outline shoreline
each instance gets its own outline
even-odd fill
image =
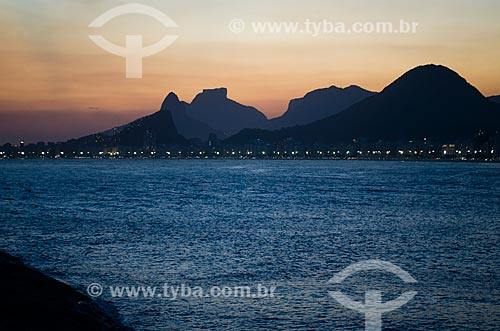
[[[340,161],[350,161],[354,162],[358,161],[379,162],[418,162],[441,163],[500,163],[500,158],[462,159],[450,158],[446,159],[442,158],[343,158],[325,157],[321,158],[305,157],[220,157],[154,157],[138,156],[136,157],[8,157],[0,158],[0,161],[5,160],[200,160],[223,160],[242,161],[246,160],[259,161]]]

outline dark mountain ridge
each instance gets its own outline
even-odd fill
[[[160,111],[114,129],[73,140],[79,146],[104,146],[155,147],[185,144],[189,138],[207,139],[211,133],[223,138],[232,133],[242,131],[225,141],[232,144],[249,144],[259,139],[273,142],[289,139],[305,142],[336,143],[356,140],[396,142],[412,139],[454,140],[470,138],[480,131],[496,133],[500,130],[500,105],[488,99],[455,72],[441,65],[427,65],[417,67],[405,73],[378,94],[353,86],[343,89],[333,87],[312,91],[301,98],[292,100],[286,113],[280,118],[270,121],[254,107],[246,106],[228,98],[226,88],[206,89],[194,98],[191,104],[180,100],[174,93],[169,93],[163,102]],[[262,130],[274,125],[285,126],[289,123],[308,121],[312,118],[323,116],[329,112],[338,112],[332,115],[306,125],[291,127],[275,131]],[[337,111],[357,99],[362,100],[341,111]]]
[[[316,118],[323,118],[330,112],[335,113],[348,105],[373,93],[354,86],[343,89],[332,87],[309,92],[304,98],[292,100],[289,109],[282,118],[268,121],[264,114],[253,107],[244,105],[228,98],[226,88],[206,89],[195,97],[191,104],[180,100],[176,94],[172,92],[168,93],[161,106],[160,111],[127,124],[102,132],[71,141],[79,146],[102,146],[155,147],[186,143],[185,139],[196,139],[207,140],[211,133],[223,139],[246,128],[262,128],[293,126],[303,122],[311,122]]]
[[[283,115],[277,118],[270,120],[268,128],[273,130],[300,125],[305,125],[323,119],[340,112],[360,101],[376,93],[372,92],[355,85],[352,85],[346,88],[341,88],[333,86],[308,92],[304,97],[291,100],[287,110]]]
[[[362,101],[335,115],[308,125],[271,132],[260,130],[244,130],[239,134],[228,139],[227,143],[247,144],[258,139],[269,141],[276,141],[289,138],[305,142],[322,142],[326,143],[347,142],[357,139],[372,141],[401,141],[409,139],[430,138],[430,139],[447,140],[463,139],[474,136],[480,130],[496,132],[500,129],[500,106],[487,99],[474,87],[452,70],[440,65],[425,65],[410,70],[388,86],[381,92]]]

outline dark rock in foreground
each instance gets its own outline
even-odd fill
[[[131,331],[109,316],[96,304],[89,298],[83,295],[67,285],[26,266],[17,259],[5,253],[0,251],[0,330],[11,331],[37,331],[42,330],[63,331],[106,331],[110,330],[119,331]]]

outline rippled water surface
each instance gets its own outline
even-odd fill
[[[414,299],[400,309],[383,315],[383,330],[500,330],[500,164],[324,161],[132,160],[0,160],[0,249],[21,257],[27,263],[85,292],[89,283],[101,283],[105,290],[101,298],[115,306],[127,325],[142,330],[364,330],[364,315],[343,307],[328,295],[328,290],[338,290],[361,302],[366,289],[382,290],[384,302],[410,290],[419,291]],[[155,298],[111,298],[106,286],[161,286],[165,283],[174,286],[184,284],[206,288],[213,286],[277,286],[275,298],[185,298],[174,300]],[[330,278],[352,263],[369,259],[378,259],[392,262],[410,273],[419,283],[407,285],[393,275],[381,272],[360,272],[338,285],[327,284]]]

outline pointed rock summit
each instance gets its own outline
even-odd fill
[[[172,92],[170,92],[164,100],[161,106],[161,110],[171,110],[169,111],[185,110],[186,103],[181,102],[176,94]]]

